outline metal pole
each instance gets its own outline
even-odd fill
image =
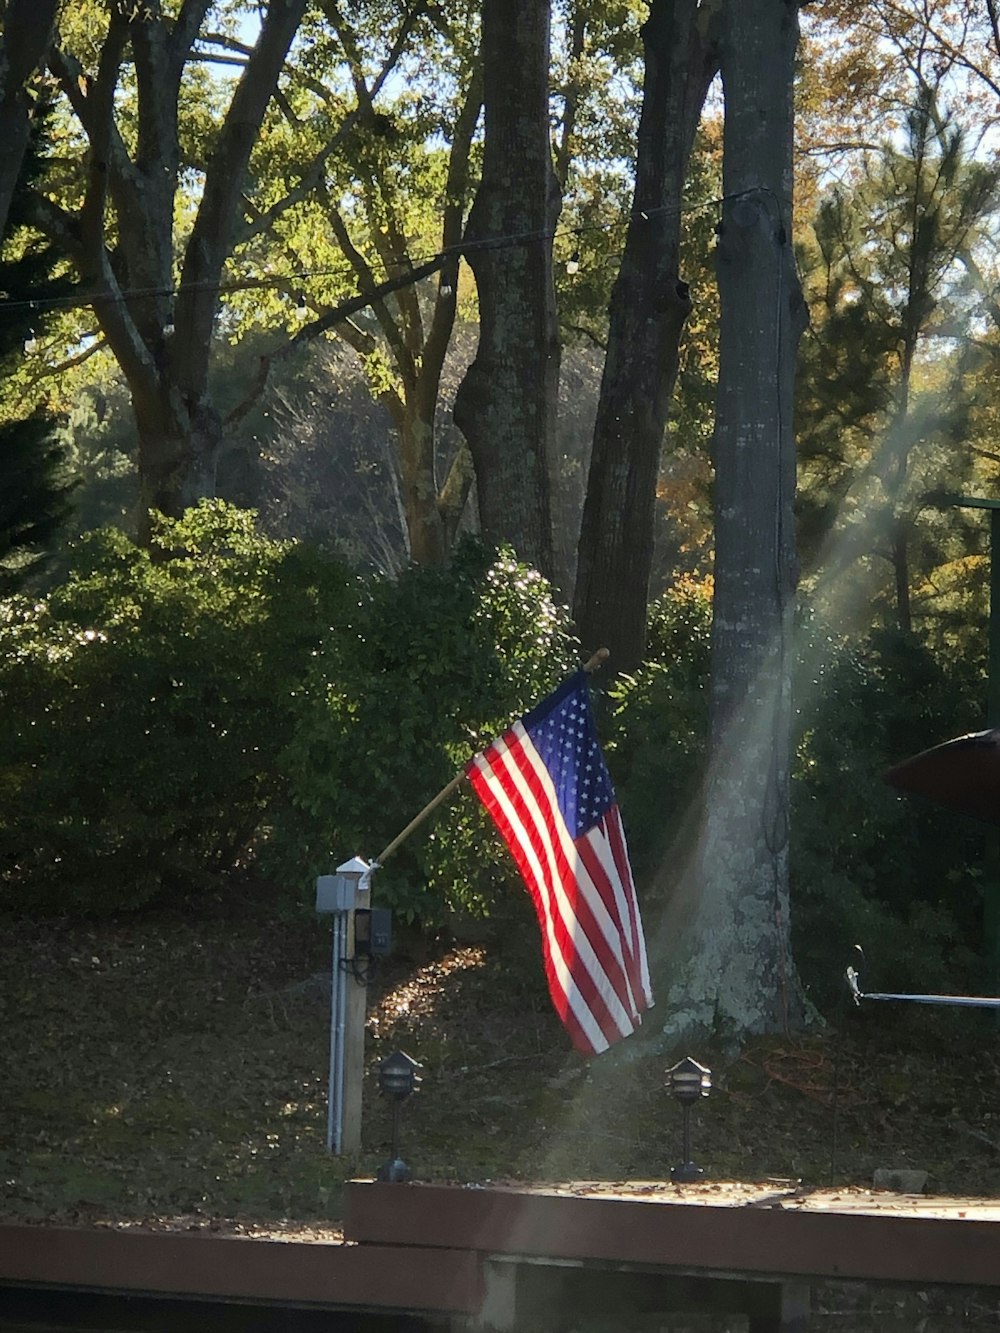
[[[345,1061],[346,1045],[347,972],[345,967],[348,923],[348,913],[338,913],[340,925],[340,957],[337,970],[338,1007],[337,1016],[337,1039],[338,1059],[335,1079],[336,1109],[335,1135],[333,1152],[339,1155],[343,1150]]]
[[[336,1119],[335,1096],[337,1057],[337,959],[340,953],[339,929],[340,913],[336,911],[333,915],[333,951],[329,968],[329,1075],[327,1079],[327,1153],[333,1153],[333,1123]]]
[[[346,927],[346,912],[338,911],[333,913],[331,980],[330,1054],[328,1086],[327,1151],[338,1155],[341,1151],[343,1118],[344,1010],[345,1000],[342,986],[346,978],[342,963],[345,951],[344,942]]]

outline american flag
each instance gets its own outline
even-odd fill
[[[468,764],[465,773],[507,843],[534,902],[541,930],[545,968],[551,999],[578,1050],[596,1055],[639,1027],[642,1012],[653,1003],[643,933],[619,809],[591,716],[585,673],[581,670]]]

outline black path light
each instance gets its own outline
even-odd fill
[[[399,1126],[401,1105],[410,1095],[418,1090],[422,1081],[423,1066],[404,1052],[398,1050],[379,1063],[377,1075],[380,1092],[392,1100],[392,1128],[391,1159],[378,1168],[377,1179],[390,1182],[404,1182],[410,1179],[410,1170],[399,1156]]]
[[[671,1169],[671,1179],[676,1182],[687,1183],[700,1179],[704,1173],[692,1160],[690,1136],[690,1119],[692,1106],[701,1098],[708,1096],[712,1088],[711,1071],[688,1056],[667,1070],[668,1088],[672,1096],[681,1104],[683,1116],[683,1162]]]

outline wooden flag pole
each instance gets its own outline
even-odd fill
[[[390,854],[444,801],[455,791],[466,776],[463,769],[442,789],[430,801],[388,845],[373,862],[373,868],[379,867]],[[599,648],[583,666],[583,671],[589,674],[599,669],[610,656],[608,648]]]

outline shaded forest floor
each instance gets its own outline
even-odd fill
[[[4,919],[0,973],[0,1183],[0,1220],[204,1228],[256,1232],[336,1230],[343,1180],[373,1174],[389,1150],[389,1114],[374,1085],[375,1062],[400,1046],[426,1066],[423,1087],[403,1110],[402,1154],[420,1179],[463,1181],[664,1179],[681,1156],[680,1115],[664,1091],[664,1069],[679,1053],[656,1052],[654,1020],[642,1034],[590,1063],[571,1051],[546,997],[538,966],[516,965],[497,948],[444,941],[393,957],[370,986],[363,1152],[340,1160],[325,1153],[329,1028],[329,931],[314,921],[275,922],[256,904],[240,915],[166,913],[85,925]],[[1000,1196],[1000,1028],[989,1014],[871,1007],[817,1033],[755,1041],[739,1054],[704,1048],[689,1052],[713,1069],[715,1088],[695,1112],[692,1153],[711,1180],[802,1182],[803,1187],[871,1183],[876,1168],[915,1168],[929,1171],[929,1193]]]
[[[370,986],[363,1153],[352,1159],[331,1159],[324,1151],[329,1040],[329,931],[314,921],[274,922],[251,904],[242,915],[159,914],[84,926],[6,920],[0,981],[1,1207],[6,1216],[71,1220],[180,1216],[271,1222],[337,1220],[342,1179],[372,1174],[389,1150],[389,1114],[373,1083],[375,1063],[399,1046],[425,1065],[424,1085],[403,1111],[403,1154],[421,1179],[463,1180],[663,1179],[680,1156],[680,1116],[663,1089],[668,1056],[655,1050],[655,1009],[641,1034],[589,1063],[571,1050],[545,995],[539,967],[516,964],[499,949],[445,942],[393,958]],[[755,1041],[738,1055],[705,1048],[689,1052],[714,1070],[714,1092],[694,1112],[694,1154],[710,1178],[801,1180],[805,1186],[871,1182],[877,1167],[928,1170],[930,1192],[1000,1196],[1000,1027],[988,1013],[872,1006],[819,1033]]]

